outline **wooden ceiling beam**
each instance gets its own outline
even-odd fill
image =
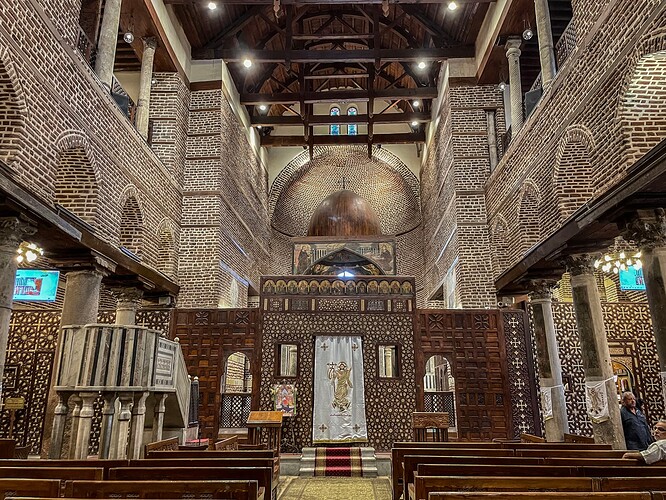
[[[211,40],[210,40],[204,45],[203,50],[215,49],[222,46],[226,40],[233,36],[254,20],[256,16],[260,15],[266,7],[262,5],[255,5],[236,18],[232,24],[228,26]]]
[[[278,136],[268,135],[261,138],[261,146],[270,148],[273,147],[285,147],[321,145],[356,144],[366,144],[369,140],[368,135],[311,135],[308,142],[304,136]],[[387,134],[374,134],[372,138],[372,144],[404,144],[425,143],[425,133],[422,129],[418,131],[409,133]]]
[[[368,114],[334,116],[326,115],[313,115],[309,116],[309,125],[348,124],[361,124],[368,123],[370,119],[376,124],[380,123],[385,124],[408,123],[416,122],[419,123],[427,123],[432,119],[429,113],[410,112],[406,113],[389,113],[381,115],[374,114],[371,118]],[[300,116],[293,116],[285,115],[281,116],[261,115],[255,115],[250,117],[252,126],[279,126],[302,125],[303,121]]]
[[[194,58],[209,59],[222,59],[228,62],[238,62],[249,59],[256,63],[262,63],[283,62],[287,61],[304,63],[323,62],[363,62],[388,61],[406,62],[427,61],[438,61],[448,59],[474,57],[474,45],[461,45],[461,46],[442,48],[414,49],[384,49],[362,50],[293,50],[289,51],[271,50],[216,49],[215,50],[193,51]]]
[[[445,43],[456,43],[452,38],[450,34],[446,32],[417,6],[415,5],[402,5],[401,3],[400,8],[422,25],[427,32],[434,37]]]
[[[341,5],[340,0],[281,0],[281,5],[297,5],[301,6],[306,5]],[[217,3],[223,5],[273,5],[275,0],[218,0]],[[448,4],[450,0],[389,0],[389,4]],[[209,0],[163,0],[164,4],[181,5],[194,5],[205,6]],[[457,4],[478,4],[495,3],[497,0],[457,0]],[[361,5],[381,5],[383,0],[367,0],[354,3]]]
[[[374,95],[375,99],[389,100],[410,99],[433,99],[437,97],[438,93],[437,88],[431,87],[422,87],[420,88],[402,88],[378,89],[374,91]],[[368,101],[368,92],[365,90],[341,90],[337,91],[311,92],[304,93],[304,102],[308,103],[323,102],[354,101]],[[246,105],[273,104],[291,104],[301,102],[301,94],[293,93],[257,94],[241,94],[241,104]]]

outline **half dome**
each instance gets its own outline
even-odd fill
[[[382,234],[379,218],[370,205],[362,198],[350,190],[341,190],[330,195],[321,202],[310,219],[307,236],[334,236],[338,237],[357,236],[374,236]]]

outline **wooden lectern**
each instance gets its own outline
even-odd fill
[[[265,434],[267,437],[268,449],[275,450],[278,456],[280,451],[281,433],[281,429],[283,416],[283,412],[279,411],[251,411],[247,420],[246,426],[248,429],[248,439],[251,444],[257,446],[262,444],[263,433],[261,429],[265,429]]]
[[[428,441],[429,433],[432,437],[432,441],[443,442],[448,441],[449,415],[448,412],[412,412],[412,424],[415,441]],[[427,432],[432,429],[431,433]]]

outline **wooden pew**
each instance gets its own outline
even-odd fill
[[[260,500],[257,481],[188,481],[67,481],[65,489],[65,496],[72,498],[140,498],[147,499],[206,498],[242,500]]]
[[[12,497],[39,496],[50,498],[59,498],[61,485],[60,481],[55,479],[4,478],[0,480],[0,498]]]
[[[0,467],[0,478],[15,478],[38,479],[79,480],[104,480],[104,468],[91,468],[41,467]]]
[[[260,489],[271,494],[266,494],[266,498],[277,497],[272,492],[278,486],[273,480],[272,467],[199,467],[195,468],[173,467],[152,467],[148,468],[138,467],[129,467],[109,470],[109,480],[135,481],[150,478],[158,478],[162,480],[176,480],[180,481],[187,480],[205,481],[210,480],[229,480],[233,479],[244,480],[256,480]]]
[[[658,490],[666,490],[666,477],[652,477],[642,477],[638,478],[634,477],[609,477],[599,478],[599,490],[608,492],[615,491],[619,492],[624,491]]]
[[[470,477],[460,476],[422,476],[416,475],[414,479],[414,487],[410,492],[410,498],[417,500],[428,500],[428,493],[440,491],[550,491],[554,490],[561,491],[595,491],[595,486],[593,478],[569,478],[537,477],[504,477],[474,476]]]
[[[227,450],[238,450],[238,436],[234,436],[236,435],[226,438],[220,439],[213,444],[213,449],[218,451]]]
[[[530,457],[542,457],[547,456],[553,458],[561,457],[562,458],[589,458],[593,459],[614,458],[621,458],[627,450],[609,450],[587,449],[564,450],[560,449],[541,450],[537,449],[516,449],[514,452],[515,456]]]
[[[595,443],[594,438],[590,437],[572,434],[564,433],[564,442],[573,443],[580,443],[593,444]]]
[[[612,450],[612,446],[609,444],[601,444],[593,443],[595,444],[577,443],[555,442],[534,443],[514,442],[505,442],[500,444],[504,448],[518,450],[516,449],[527,450]]]
[[[652,500],[652,496],[650,492],[623,492],[619,493],[593,492],[434,492],[429,494],[429,500],[519,500],[523,499],[546,500],[559,500],[590,499],[594,500],[598,499],[609,500]]]
[[[152,452],[157,451],[178,450],[179,444],[179,438],[176,437],[149,443],[144,445],[144,456],[147,457]]]
[[[523,443],[545,443],[546,439],[542,437],[530,434],[524,433],[523,432],[520,436],[520,442]]]
[[[275,450],[185,450],[181,449],[176,451],[152,451],[146,458],[153,459],[172,459],[195,458],[207,459],[224,458],[275,458]]]
[[[33,460],[5,459],[0,461],[0,467],[42,468],[42,467],[65,468],[100,468],[104,470],[104,479],[108,478],[108,470],[111,468],[124,467],[129,464],[129,460],[73,460],[47,459],[43,460],[39,459]]]

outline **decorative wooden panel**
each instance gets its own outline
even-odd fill
[[[235,352],[241,352],[248,356],[251,366],[253,385],[253,408],[258,408],[259,380],[256,347],[258,343],[259,321],[260,317],[258,309],[230,309],[194,310],[176,309],[172,328],[171,338],[178,337],[188,366],[188,373],[192,376],[198,376],[200,392],[199,421],[203,437],[217,438],[220,422],[221,390],[221,379],[224,374],[224,364],[228,356]]]
[[[420,310],[415,335],[416,367],[416,377],[419,393],[419,410],[423,410],[423,378],[425,374],[425,363],[430,356],[437,354],[445,356],[450,362],[455,380],[458,437],[462,440],[489,440],[495,438],[509,438],[513,436],[511,405],[511,394],[509,388],[504,335],[499,310]]]

